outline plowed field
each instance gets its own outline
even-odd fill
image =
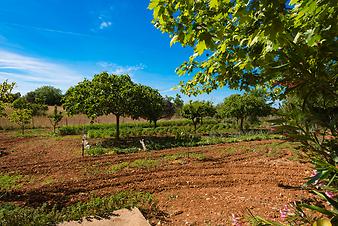
[[[308,197],[308,193],[300,189],[305,177],[310,175],[310,164],[300,162],[295,160],[289,144],[284,141],[278,140],[257,141],[189,148],[178,148],[159,151],[117,155],[108,155],[97,157],[81,157],[80,142],[80,137],[50,138],[16,138],[0,133],[0,145],[2,154],[0,158],[0,174],[22,174],[21,185],[5,196],[0,198],[0,202],[14,202],[31,206],[38,206],[45,202],[65,205],[97,195],[102,196],[124,190],[147,191],[153,193],[158,202],[158,208],[163,213],[163,217],[153,217],[150,221],[155,224],[159,222],[165,225],[230,225],[232,215],[242,216],[250,210],[253,214],[259,215],[272,219],[279,220],[279,210],[289,202]],[[135,164],[135,160],[141,161],[135,167],[118,167],[124,164]],[[152,165],[146,165],[147,161]]]

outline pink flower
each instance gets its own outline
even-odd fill
[[[330,198],[334,198],[336,196],[333,192],[329,191],[326,191],[325,194]]]
[[[232,214],[232,225],[235,226],[242,226],[241,220],[242,219],[234,214]]]
[[[280,210],[280,214],[282,214],[280,216],[283,221],[287,218],[289,211],[289,209],[287,205],[285,205],[283,209]]]
[[[316,176],[318,172],[316,171],[318,170],[313,170],[311,176],[312,177]]]

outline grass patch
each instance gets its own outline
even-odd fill
[[[159,163],[159,161],[158,160],[146,159],[139,159],[134,161],[129,164],[129,167],[134,168],[149,168],[156,167]]]
[[[26,207],[22,207],[9,203],[4,203],[0,204],[0,225],[6,226],[19,225],[37,226],[42,225],[54,225],[61,222],[74,220],[76,221],[80,220],[84,217],[88,217],[105,218],[112,214],[112,212],[119,209],[137,207],[142,211],[149,211],[153,207],[155,203],[151,194],[150,193],[140,192],[123,191],[109,197],[99,198],[100,197],[93,198],[86,202],[80,202],[67,207],[49,206],[45,204],[38,208]]]
[[[86,153],[91,156],[98,156],[110,153],[111,152],[113,152],[110,149],[101,147],[99,146],[93,146],[86,150]]]
[[[22,177],[21,175],[16,175],[0,174],[0,191],[8,191],[17,188],[21,187],[20,186],[19,182]]]
[[[111,172],[114,173],[120,171],[125,168],[129,166],[129,163],[127,162],[121,162],[123,163],[116,164],[111,167]]]

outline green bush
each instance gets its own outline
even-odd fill
[[[107,217],[112,214],[112,212],[119,209],[137,207],[141,209],[150,209],[154,202],[151,193],[137,192],[123,191],[109,197],[99,198],[93,198],[86,202],[81,202],[65,207],[49,206],[45,204],[37,208],[17,206],[13,204],[5,203],[0,204],[0,225],[5,226],[35,226],[54,225],[63,221],[80,220],[84,217],[97,217],[102,218]]]

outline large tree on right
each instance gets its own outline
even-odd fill
[[[183,46],[189,46],[193,48],[193,54],[176,70],[179,75],[187,75],[190,77],[180,84],[183,92],[190,94],[198,94],[204,92],[209,92],[220,87],[227,86],[231,88],[249,90],[256,88],[267,91],[280,99],[293,97],[297,99],[297,109],[301,112],[293,112],[287,111],[283,116],[287,119],[282,123],[289,134],[293,133],[293,138],[303,143],[314,163],[318,173],[309,181],[308,185],[319,181],[324,185],[319,188],[312,186],[320,197],[331,204],[330,209],[317,206],[307,205],[302,206],[322,213],[329,217],[334,225],[338,225],[338,194],[333,200],[324,191],[338,192],[338,85],[338,30],[337,26],[338,16],[338,6],[336,0],[262,0],[258,1],[250,0],[151,0],[149,6],[153,13],[155,27],[168,34],[172,38],[171,43],[179,42]],[[303,219],[299,224],[311,223]]]

